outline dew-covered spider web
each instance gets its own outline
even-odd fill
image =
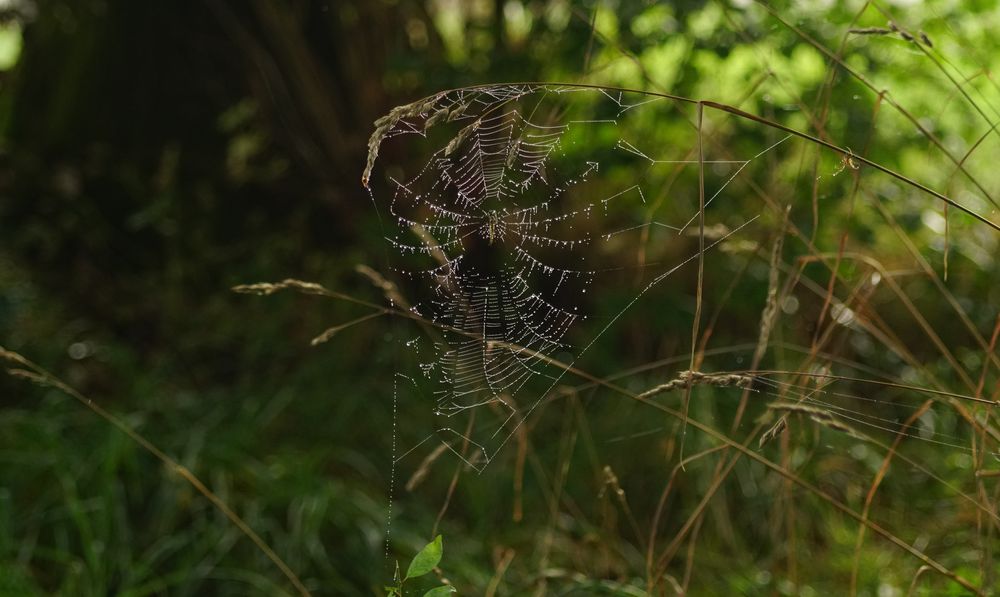
[[[382,214],[394,271],[420,299],[402,306],[432,326],[403,341],[417,366],[397,373],[397,390],[402,401],[421,400],[432,408],[439,425],[419,444],[401,447],[400,459],[427,441],[439,441],[481,471],[546,395],[556,390],[565,374],[640,297],[678,271],[694,272],[699,256],[730,240],[757,217],[726,212],[726,195],[737,188],[741,174],[788,139],[775,134],[737,155],[701,147],[694,107],[626,92],[545,85],[514,85],[476,88],[439,94],[427,101],[400,108],[377,123],[366,183],[378,152],[412,151],[430,156],[417,170],[386,169],[385,192],[372,195]],[[596,316],[590,290],[595,286],[619,288],[613,301]],[[667,137],[689,139],[682,145],[660,142]],[[704,223],[698,216],[704,203]]]

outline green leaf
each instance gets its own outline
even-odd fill
[[[442,536],[438,535],[432,542],[428,544],[419,552],[415,555],[408,568],[406,575],[403,579],[410,579],[418,577],[428,573],[438,564],[441,559],[443,550],[442,541]]]
[[[431,589],[424,593],[423,597],[443,597],[447,595],[450,595],[456,592],[455,588],[449,585],[444,585]]]

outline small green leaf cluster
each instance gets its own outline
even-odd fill
[[[423,576],[432,571],[442,559],[443,549],[442,535],[438,535],[435,539],[422,548],[414,557],[408,566],[405,576],[400,577],[398,562],[396,567],[395,580],[395,585],[385,586],[386,597],[403,597],[403,585],[406,581]],[[441,585],[425,592],[422,597],[442,597],[456,592],[452,585]]]

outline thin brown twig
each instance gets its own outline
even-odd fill
[[[887,473],[892,459],[905,436],[904,432],[918,420],[932,405],[933,401],[927,400],[913,413],[907,418],[885,456],[866,496],[864,505],[861,514],[864,518],[868,518],[875,495]],[[857,589],[857,580],[861,556],[861,549],[864,538],[866,527],[859,525],[855,545],[855,555],[852,566],[850,589],[851,596],[856,595]]]

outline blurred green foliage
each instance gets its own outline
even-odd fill
[[[392,107],[440,90],[474,83],[551,80],[629,87],[719,101],[834,141],[957,199],[996,223],[999,213],[927,139],[930,134],[955,155],[986,189],[996,193],[998,137],[983,122],[996,120],[999,10],[993,2],[889,3],[883,8],[933,41],[935,55],[969,79],[953,86],[917,47],[896,35],[849,36],[846,29],[887,26],[875,5],[813,1],[770,4],[795,31],[752,2],[600,0],[324,0],[159,3],[128,0],[17,0],[0,11],[0,344],[48,366],[190,468],[265,538],[316,595],[377,594],[393,574],[384,552],[392,434],[391,374],[397,362],[401,324],[382,320],[347,329],[316,349],[308,341],[323,329],[367,313],[359,306],[288,294],[261,299],[230,293],[232,285],[294,277],[379,303],[383,297],[354,266],[384,267],[386,254],[373,200],[359,183],[372,122]],[[290,590],[270,562],[210,504],[126,437],[58,393],[0,376],[0,595],[273,595]],[[644,526],[676,461],[671,426],[643,441],[653,458],[635,458],[639,444],[607,440],[667,424],[636,405],[609,401],[592,389],[538,412],[547,421],[532,434],[520,521],[513,522],[516,448],[495,467],[448,490],[457,462],[435,466],[419,490],[404,493],[397,478],[390,548],[405,561],[440,528],[449,541],[448,579],[464,594],[527,594],[545,586],[554,594],[644,594],[645,552],[602,483],[601,466],[611,463]],[[708,507],[690,594],[844,594],[852,564],[856,524],[801,494],[800,533],[792,547],[769,522],[781,516],[783,480],[744,462]],[[937,271],[950,248],[950,287],[978,330],[988,339],[1000,304],[997,232],[950,216],[948,245],[942,239],[947,215],[927,196],[904,189],[891,198],[899,225]],[[879,523],[907,533],[966,577],[982,578],[976,523],[933,478],[902,475],[888,477],[878,505]],[[680,284],[657,298],[677,308],[649,306],[592,357],[597,375],[690,351],[691,285]],[[876,208],[822,197],[819,229],[806,217],[797,223],[818,245],[835,247],[842,233],[892,266],[912,266],[912,257]],[[858,509],[884,455],[858,443],[848,452],[790,451],[789,461],[817,463],[809,478]],[[864,595],[903,595],[919,566],[891,545],[868,538],[858,582]],[[767,259],[747,265],[746,284],[715,326],[719,346],[754,336],[767,285]],[[906,292],[971,372],[990,358],[963,335],[927,279],[912,280]],[[955,384],[955,373],[899,311],[891,311],[887,327],[912,330],[903,339],[928,365],[912,376]],[[690,512],[710,485],[712,464],[697,463],[681,476],[671,513]],[[972,465],[966,454],[922,443],[910,455],[946,468],[949,482],[964,483]],[[721,141],[735,155],[754,154],[768,134],[763,127],[735,122]],[[691,406],[696,419],[726,421],[734,406],[709,395]],[[793,191],[806,198],[803,149],[769,166],[801,182]],[[686,121],[651,123],[650,138],[666,145],[691,133]],[[403,404],[404,440],[418,438],[429,408]],[[906,365],[877,346],[856,350],[873,367],[905,371]],[[615,312],[629,297],[612,289],[593,300],[599,312]],[[809,39],[842,55],[871,88],[834,65]],[[936,595],[953,587],[930,573],[917,583]],[[958,433],[962,423],[949,410],[937,419],[938,430]],[[832,178],[840,163],[825,154],[817,174]],[[941,505],[934,520],[922,519],[913,503]],[[741,273],[720,257],[708,264],[733,278]],[[422,157],[389,153],[384,159],[413,165]],[[926,133],[888,104],[903,104]],[[679,560],[668,571],[683,583],[685,568]],[[562,462],[580,459],[556,484]],[[565,496],[550,510],[553,486]],[[693,438],[689,453],[711,446]]]

